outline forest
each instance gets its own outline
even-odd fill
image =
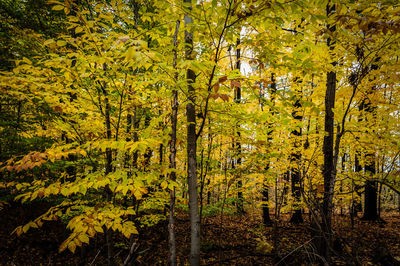
[[[400,12],[399,0],[58,0],[0,0],[0,265],[364,265],[400,265]]]

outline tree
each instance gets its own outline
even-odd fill
[[[187,72],[188,92],[189,95],[186,107],[187,121],[187,160],[188,158],[187,167],[188,190],[189,196],[189,207],[191,227],[191,241],[190,264],[193,265],[200,265],[200,220],[198,203],[197,180],[197,166],[196,157],[197,145],[196,128],[195,91],[192,83],[195,83],[196,75],[192,69],[188,68]],[[185,45],[186,43],[185,58],[188,60],[194,60],[193,49],[193,34],[190,28],[193,20],[187,12],[185,15]],[[187,5],[188,12],[191,10],[191,0],[186,0],[184,1]]]
[[[292,166],[290,170],[291,182],[292,194],[294,198],[294,212],[291,217],[290,222],[297,224],[303,222],[302,214],[302,210],[300,206],[301,194],[301,169],[300,162],[301,154],[299,149],[301,145],[300,144],[300,138],[302,134],[299,124],[292,132],[293,138],[294,139],[293,146],[294,151],[291,154],[290,163],[291,161]],[[293,105],[294,109],[292,113],[293,118],[295,119],[297,123],[301,123],[303,118],[301,114],[301,99],[297,97],[299,97],[299,88],[297,87],[301,81],[296,77],[294,81],[294,90],[295,98],[295,102]]]
[[[335,106],[336,78],[336,74],[333,70],[327,73],[325,104],[325,124],[324,129],[325,133],[323,145],[324,163],[323,167],[324,187],[324,191],[322,219],[322,232],[325,243],[321,242],[320,255],[324,256],[329,261],[331,256],[329,255],[331,239],[331,220],[333,208],[333,197],[336,173],[334,158],[334,115],[333,110]],[[328,4],[327,7],[327,12],[328,16],[335,12],[336,6]],[[334,44],[330,38],[328,38],[327,43],[330,50],[334,50]],[[334,32],[337,27],[328,25],[329,32]],[[333,65],[336,65],[334,61]]]
[[[171,119],[171,132],[170,155],[170,167],[172,170],[170,177],[171,181],[176,182],[176,150],[177,130],[178,108],[178,92],[176,88],[173,92]],[[170,190],[170,211],[168,228],[169,232],[170,258],[170,265],[176,265],[176,254],[175,231],[175,202],[176,198],[175,193],[175,187]],[[173,67],[176,68],[177,60],[177,40],[180,23],[180,20],[177,20],[176,25],[173,42],[174,48],[174,58]],[[176,73],[174,77],[177,81],[179,75]]]
[[[263,185],[262,194],[264,203],[262,206],[263,218],[263,222],[265,226],[268,226],[272,224],[272,219],[270,218],[269,209],[269,187],[267,184],[268,180],[264,180]],[[275,106],[275,100],[277,91],[276,86],[275,80],[274,73],[271,73],[270,97],[273,105],[271,109]],[[268,136],[269,143],[270,141],[269,145],[272,145],[272,142],[273,124],[269,123],[267,128],[269,137]],[[268,160],[266,167],[265,167],[267,171],[268,171],[270,167],[270,163]],[[272,114],[273,116],[276,112],[272,110]],[[263,107],[263,103],[262,102],[261,107],[262,108]]]
[[[234,144],[235,155],[236,161],[233,157],[232,162],[233,164],[231,168],[240,167],[242,159],[241,157],[241,153],[240,134],[239,125],[237,125],[236,134],[237,139]],[[242,188],[242,184],[240,168],[237,173],[238,181],[238,193],[237,212],[241,214],[245,213],[243,205],[244,203]],[[241,99],[241,85],[239,81],[232,81],[232,85],[234,89],[234,102],[240,105]],[[241,74],[240,47],[239,49],[240,43],[240,36],[239,36],[236,43],[237,46],[236,51],[236,69],[239,75]]]

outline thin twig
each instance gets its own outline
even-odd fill
[[[93,265],[93,264],[97,258],[101,250],[100,248],[96,255],[92,262],[91,262],[89,266]]]

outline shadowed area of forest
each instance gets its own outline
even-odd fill
[[[201,265],[308,265],[313,263],[318,255],[311,244],[309,218],[306,214],[304,223],[296,225],[289,222],[290,216],[284,214],[276,225],[267,227],[263,226],[260,212],[255,211],[244,215],[227,214],[221,222],[220,216],[210,216],[203,219],[202,228]],[[6,208],[3,212],[1,220],[2,226],[0,233],[1,239],[5,239],[0,246],[0,254],[5,265],[77,265],[102,265],[107,263],[104,235],[99,235],[87,246],[82,251],[72,255],[66,252],[58,253],[58,246],[68,233],[61,221],[52,222],[41,228],[33,230],[20,237],[10,236],[10,232],[14,229],[16,224],[23,224],[38,215],[47,208],[46,204],[35,203],[29,206],[14,205]],[[335,251],[333,262],[337,265],[397,265],[394,259],[399,260],[400,254],[400,215],[395,213],[382,214],[384,221],[374,222],[366,222],[356,217],[353,227],[349,216],[337,214],[333,218],[335,241]],[[138,238],[135,265],[167,265],[168,252],[168,234],[165,221],[161,221],[154,226],[141,228]],[[183,265],[189,263],[186,255],[190,250],[190,225],[188,216],[179,211],[177,215],[176,232],[177,236],[178,264]],[[129,252],[129,241],[120,237],[115,239],[115,262],[122,265]]]

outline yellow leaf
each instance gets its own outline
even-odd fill
[[[102,228],[99,226],[94,226],[94,230],[98,232],[103,233],[104,232]]]
[[[29,223],[30,227],[34,228],[38,228],[38,225],[36,223],[32,222]]]
[[[165,181],[164,180],[161,184],[161,188],[164,189],[166,189],[168,185],[169,184]]]
[[[29,223],[23,226],[23,233],[25,233],[29,230],[30,226]]]
[[[96,232],[93,228],[94,227],[89,227],[87,231],[88,235],[92,237],[95,237],[93,236],[97,233]]]
[[[142,198],[142,194],[139,192],[141,191],[135,190],[133,193],[136,198],[137,200],[138,198],[138,200]]]
[[[32,64],[32,63],[28,58],[24,57],[23,56],[23,61],[28,64]]]
[[[66,41],[62,40],[58,40],[57,43],[58,46],[64,46],[68,43]]]
[[[87,235],[85,234],[80,234],[78,237],[81,242],[89,244],[89,239]]]
[[[128,231],[132,234],[138,234],[138,232],[135,226],[132,225],[131,227],[126,230],[130,230]]]
[[[149,193],[148,192],[146,187],[145,187],[139,187],[138,190],[143,194]]]
[[[147,62],[148,63],[144,63],[143,65],[147,71],[152,65],[151,63]]]
[[[59,249],[59,253],[60,253],[66,249],[67,247],[68,241],[69,243],[68,239],[66,240],[60,245]]]
[[[110,229],[112,225],[112,223],[111,222],[107,222],[105,225],[107,229]]]
[[[82,246],[82,243],[78,238],[74,238],[74,242],[76,246]]]
[[[76,246],[74,242],[72,241],[71,241],[68,246],[68,248],[73,254],[75,252],[76,248]]]
[[[31,196],[31,200],[35,200],[33,199],[37,198],[38,194],[38,191],[34,191]]]
[[[69,194],[69,190],[67,188],[63,187],[61,190],[61,194],[64,196],[67,196]]]
[[[11,233],[11,234],[16,233],[17,235],[18,236],[19,236],[23,233],[22,226],[18,226],[18,227],[14,229]]]
[[[77,34],[83,31],[83,28],[80,26],[79,26],[75,28],[75,33]]]
[[[122,233],[126,238],[129,238],[131,234],[129,231],[125,230],[123,230]]]
[[[64,6],[60,5],[56,5],[52,7],[52,10],[59,11],[64,9]]]
[[[117,231],[118,227],[118,224],[114,223],[111,228],[112,228],[113,231]]]
[[[128,186],[124,186],[122,189],[122,194],[125,196],[127,193],[129,189],[129,187]]]
[[[134,47],[130,47],[127,51],[125,55],[127,61],[131,60],[135,56],[136,52]]]
[[[79,152],[81,155],[86,157],[87,156],[87,152],[84,150],[80,150]]]

